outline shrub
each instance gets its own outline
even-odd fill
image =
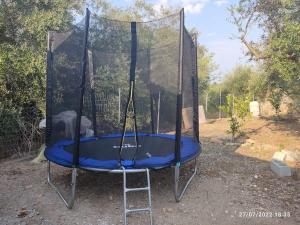
[[[221,110],[226,113],[229,117],[229,128],[227,132],[231,134],[232,136],[232,141],[234,141],[237,135],[242,133],[241,129],[246,119],[249,115],[249,107],[250,99],[248,96],[244,97],[243,96],[235,97],[232,95],[227,95],[226,100],[226,104],[222,106],[221,105]]]

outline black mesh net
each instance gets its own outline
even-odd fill
[[[199,127],[198,118],[198,102],[198,84],[197,86],[198,81],[197,76],[196,47],[194,41],[192,37],[185,28],[183,34],[184,39],[183,44],[183,64],[182,87],[182,133],[186,135],[191,135],[195,136],[198,141],[198,125]]]
[[[59,33],[51,32],[50,39],[52,55],[50,59],[48,59],[48,69],[47,92],[47,115],[48,127],[50,123],[51,128],[50,133],[47,126],[47,145],[51,145],[60,141],[68,139],[73,141],[75,137],[76,117],[79,105],[81,74],[82,55],[84,50],[83,42],[84,38],[84,28],[85,30],[84,22],[82,22],[68,31],[63,33]]]
[[[48,72],[52,77],[48,84],[47,110],[48,108],[47,120],[51,120],[51,130],[48,134],[48,146],[60,141],[75,140],[77,116],[79,112],[82,77],[81,68],[86,61],[85,81],[80,132],[81,137],[88,136],[119,135],[119,144],[125,127],[125,139],[127,134],[168,133],[175,135],[180,54],[180,13],[163,19],[150,22],[139,22],[135,23],[137,43],[136,53],[135,81],[131,89],[130,76],[133,56],[132,49],[132,23],[110,20],[92,15],[89,20],[88,41],[86,48],[86,55],[84,59],[84,40],[86,27],[83,22],[65,33],[53,33],[52,43],[52,60],[48,61]],[[194,134],[193,128],[195,123],[193,117],[195,113],[193,89],[196,91],[192,81],[195,76],[195,47],[192,39],[186,30],[184,30],[183,59],[183,122],[182,127],[185,133]],[[141,139],[138,144],[142,145]]]

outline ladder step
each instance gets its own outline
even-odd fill
[[[141,188],[127,188],[126,187],[125,192],[129,192],[142,191],[148,191],[149,189],[149,187],[143,187]]]
[[[129,170],[125,170],[126,174],[133,173],[140,173],[147,172],[147,169],[131,169]]]
[[[136,212],[151,211],[151,208],[138,208],[134,209],[126,209],[126,213]]]

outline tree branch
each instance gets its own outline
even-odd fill
[[[263,54],[263,53],[256,48],[249,42],[246,40],[244,35],[240,36],[239,38],[244,45],[246,46],[252,57],[256,60],[260,60],[269,58],[268,56],[264,55]]]

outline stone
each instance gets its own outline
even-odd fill
[[[249,138],[250,139],[246,139],[246,143],[248,144],[252,144],[250,145],[255,144],[255,141],[254,140]]]
[[[27,211],[26,207],[22,207],[18,212],[17,215],[17,217],[22,218],[27,216],[28,214],[28,209]]]
[[[300,162],[300,154],[296,152],[287,150],[283,150],[280,152],[282,152],[286,155],[285,160],[291,162]]]
[[[172,212],[174,210],[172,208],[168,208],[167,210],[168,212]]]
[[[231,146],[239,146],[240,144],[241,143],[232,142],[228,142],[224,145]]]
[[[281,177],[287,176],[291,176],[292,175],[292,171],[291,170],[284,162],[277,160],[272,159],[271,164],[271,170],[275,173]]]
[[[277,161],[281,161],[282,163],[285,159],[286,155],[284,152],[275,152],[273,156],[272,155],[272,160]]]

